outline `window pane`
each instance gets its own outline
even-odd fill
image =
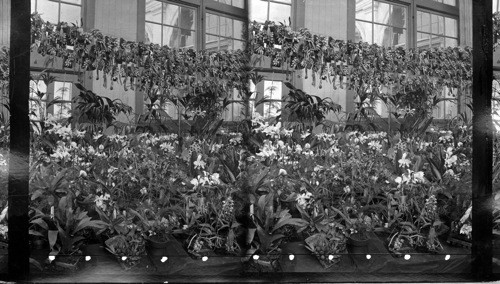
[[[443,3],[446,4],[454,6],[456,6],[456,0],[444,0]]]
[[[242,39],[243,37],[243,30],[244,24],[242,21],[234,20],[233,21],[233,31],[234,29],[233,37],[237,39]]]
[[[370,21],[372,21],[372,0],[356,0],[356,19]]]
[[[64,2],[69,3],[80,5],[81,5],[81,0],[62,0],[63,4]]]
[[[36,8],[36,1],[32,1],[30,2],[31,6],[31,13],[35,13],[37,11]],[[10,23],[9,24],[10,26]]]
[[[41,16],[44,21],[48,21],[52,23],[58,23],[59,4],[56,2],[45,0],[38,0],[37,3],[37,11]]]
[[[180,29],[166,26],[163,26],[163,42],[162,44],[172,48],[179,48],[180,46]]]
[[[194,31],[181,29],[180,32],[181,33],[180,38],[180,43],[179,47],[196,49],[196,38],[195,33]]]
[[[445,47],[454,47],[458,46],[458,42],[457,39],[447,38],[445,38]]]
[[[405,7],[394,5],[396,6],[393,6],[392,18],[392,22],[393,26],[398,27],[406,28],[407,26],[407,8]]]
[[[220,35],[228,37],[232,37],[233,35],[233,28],[232,19],[224,17],[220,17]]]
[[[184,7],[180,7],[180,21],[179,26],[183,29],[195,30],[196,28],[196,17],[195,10],[193,9],[188,8]]]
[[[162,44],[161,39],[161,25],[146,22],[145,25],[145,43],[151,43]]]
[[[79,26],[81,25],[81,8],[80,6],[65,4],[61,4],[61,14],[60,21],[62,22],[75,23]]]
[[[156,22],[157,23],[161,23],[162,10],[162,6],[161,2],[154,0],[146,0],[146,5],[145,12],[146,10],[145,19],[148,21]]]
[[[429,34],[421,33],[417,33],[417,48],[428,48],[430,45],[429,38]]]
[[[218,23],[219,17],[219,16],[207,13],[206,30],[206,32],[212,34],[219,35]]]
[[[430,15],[431,14],[419,11],[417,13],[417,30],[419,31],[426,32],[430,32]]]
[[[446,30],[445,31],[445,35],[453,37],[457,37],[458,36],[457,27],[457,21],[456,19],[448,18],[449,17],[445,18],[445,26]]]
[[[271,21],[278,22],[282,22],[288,24],[291,13],[291,6],[289,5],[281,4],[270,2],[269,5],[269,20]]]
[[[264,81],[264,98],[266,99],[281,100],[282,96],[282,82],[280,81],[266,81],[268,80]]]
[[[440,35],[444,34],[444,17],[439,15],[431,14],[431,24],[432,22],[431,28],[431,32],[436,34],[440,34]]]
[[[240,8],[245,8],[245,4],[244,0],[233,0],[232,2],[232,6],[234,6]]]
[[[54,97],[63,100],[68,101],[68,103],[55,104],[54,107],[54,116],[60,118],[64,118],[69,117],[71,108],[71,101],[72,83],[66,82],[56,82],[58,81],[54,82]]]
[[[356,21],[356,23],[355,42],[366,42],[371,44],[372,43],[373,25],[370,23],[363,22],[359,21]]]
[[[219,43],[218,42],[219,37],[207,34],[206,37],[205,49],[208,50],[218,50]]]
[[[232,39],[224,38],[219,38],[219,50],[233,50],[233,41]]]
[[[435,35],[430,35],[431,38],[430,39],[431,47],[433,48],[444,47],[445,45],[444,41],[444,37],[434,36]]]
[[[266,1],[251,0],[250,3],[250,19],[251,21],[264,22],[268,19],[268,4],[270,4]]]
[[[170,4],[164,4],[163,19],[163,24],[178,27],[179,25],[178,21],[179,17],[179,6]]]
[[[391,14],[392,10],[391,7],[393,6],[386,3],[375,1],[373,4],[374,22],[383,24],[390,25],[392,24],[391,19]]]
[[[244,42],[244,41],[235,40],[233,41],[234,43],[234,50],[243,50],[245,45]]]
[[[406,32],[404,29],[385,26],[379,25],[373,25],[374,32],[374,42],[372,42],[381,46],[389,47],[398,46],[405,46],[406,40]]]

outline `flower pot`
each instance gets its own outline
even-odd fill
[[[158,240],[153,238],[149,238],[147,239],[146,240],[146,247],[152,249],[164,249],[168,247],[170,240]]]
[[[182,257],[188,257],[188,255],[181,243],[172,237],[169,241],[162,241],[151,239],[146,239],[146,249],[149,255],[153,256]]]
[[[366,254],[368,251],[368,245],[370,241],[370,237],[368,235],[360,234],[352,234],[352,235],[348,237],[346,242],[350,253],[355,254]]]
[[[353,247],[367,247],[369,243],[370,239],[371,238],[367,235],[361,234],[356,234],[358,233],[350,235],[347,240],[347,244]]]

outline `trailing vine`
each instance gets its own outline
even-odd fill
[[[121,38],[104,35],[96,29],[86,33],[82,28],[62,22],[55,25],[49,22],[44,22],[38,14],[32,14],[32,49],[41,54],[63,58],[65,67],[77,68],[83,71],[96,71],[97,79],[103,79],[105,87],[113,88],[114,82],[119,82],[126,88],[138,88],[143,91],[157,89],[161,94],[168,95],[175,89],[183,89],[189,92],[193,90],[208,90],[221,94],[232,92],[233,88],[241,89],[246,82],[241,79],[240,71],[248,62],[248,57],[243,50],[229,51],[195,51],[191,49],[174,49],[164,46],[127,41]]]
[[[182,89],[188,92],[207,89],[222,96],[232,93],[232,89],[245,90],[248,80],[249,54],[272,57],[273,65],[292,70],[305,70],[305,77],[312,77],[313,84],[318,84],[321,88],[324,81],[332,82],[334,87],[354,89],[358,95],[369,93],[381,96],[388,95],[381,93],[382,87],[389,87],[390,92],[404,92],[414,90],[418,87],[431,90],[438,90],[445,86],[457,89],[470,85],[472,73],[471,62],[471,48],[464,47],[420,49],[388,48],[372,44],[336,40],[331,37],[316,35],[305,29],[294,31],[288,26],[271,22],[250,24],[248,47],[247,51],[214,51],[183,49],[175,49],[164,46],[127,41],[121,38],[103,35],[98,29],[86,32],[80,27],[62,22],[57,24],[46,22],[37,14],[32,14],[32,49],[43,55],[59,57],[64,59],[64,66],[78,69],[82,71],[95,71],[98,80],[102,79],[105,86],[112,88],[118,81],[125,90],[137,88],[144,91],[156,89],[162,94],[170,94],[175,89]],[[8,50],[3,48],[0,52],[0,81],[8,81]],[[500,15],[496,12],[493,16],[495,38],[500,38]],[[94,72],[88,72],[90,77]]]
[[[288,26],[271,22],[267,22],[262,24],[254,22],[250,27],[250,31],[253,36],[250,42],[251,52],[272,58],[272,64],[291,70],[305,70],[305,77],[311,76],[313,84],[319,83],[321,88],[322,82],[327,80],[336,87],[355,89],[358,93],[363,92],[378,93],[381,87],[391,87],[391,91],[411,89],[422,85],[427,86],[432,85],[434,90],[444,86],[454,88],[458,88],[470,83],[472,75],[471,61],[471,48],[465,47],[418,49],[391,48],[361,42],[355,43],[348,41],[336,40],[331,37],[316,35],[305,29],[294,31]]]

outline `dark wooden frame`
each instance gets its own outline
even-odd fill
[[[10,108],[10,143],[9,166],[8,195],[8,214],[9,218],[8,229],[9,246],[8,251],[8,274],[10,280],[18,281],[29,278],[29,258],[30,254],[28,230],[29,226],[28,208],[29,204],[29,164],[30,142],[29,99],[30,69],[31,18],[30,16],[30,0],[11,1],[11,26],[10,49],[10,69],[9,86]]]
[[[29,137],[30,131],[28,115],[29,82],[30,68],[30,0],[12,0],[11,25],[16,28],[11,30],[10,51],[10,82],[9,87],[11,114],[11,124],[9,176],[9,249],[8,276],[10,280],[23,280],[29,277],[29,244],[28,233],[29,221],[28,217],[29,195]],[[472,189],[473,197],[472,274],[476,280],[492,280],[492,274],[492,171],[491,167],[493,134],[491,119],[492,49],[492,1],[473,0],[473,57],[473,104],[474,108],[473,127],[473,184]],[[298,275],[288,275],[284,281],[350,281],[359,280],[360,275],[318,274],[305,273]],[[368,275],[365,279],[371,281],[385,281],[396,275]],[[448,280],[442,275],[422,275],[417,279]],[[402,277],[398,280],[415,281],[415,278]],[[273,281],[280,280],[282,275],[272,276]],[[470,279],[460,274],[458,278],[464,281]],[[268,280],[270,278],[254,277],[253,280]],[[232,280],[244,281],[244,279],[236,277]],[[218,279],[226,282],[231,279]]]
[[[492,35],[493,31],[492,10],[492,1],[473,0],[473,14],[472,18],[473,24],[473,80],[472,84],[473,98],[473,133],[472,180],[472,274],[478,280],[492,280],[492,234],[493,218],[492,214],[493,208],[492,183],[493,128],[491,110],[493,70],[493,50]]]

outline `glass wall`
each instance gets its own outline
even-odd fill
[[[147,0],[146,5],[145,42],[156,43],[162,45],[166,45],[172,48],[189,48],[196,49],[196,31],[197,23],[196,10],[188,7],[161,2],[153,0]]]
[[[356,0],[356,24],[355,41],[357,42],[361,41],[388,47],[405,47],[407,44],[407,17],[408,11],[407,7],[400,5],[387,3],[374,0]]]
[[[280,22],[289,24],[289,20],[291,15],[292,5],[292,0],[250,0],[250,19],[253,21],[262,22],[269,21]]]
[[[451,47],[458,46],[458,23],[457,19],[430,12],[422,11],[417,11],[417,41],[416,46],[419,48],[446,47]]]
[[[81,0],[31,0],[31,12],[38,12],[44,20],[52,23],[65,22],[71,23],[75,23],[79,26],[81,26],[82,16],[82,5]]]

